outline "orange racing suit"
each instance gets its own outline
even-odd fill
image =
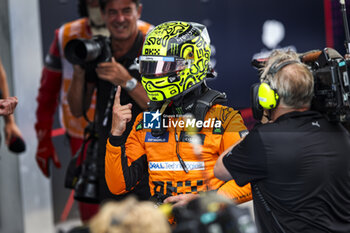
[[[161,136],[157,137],[153,137],[150,129],[143,129],[143,114],[139,114],[135,122],[132,130],[124,145],[121,137],[112,136],[107,140],[105,163],[105,177],[110,191],[115,194],[122,194],[132,190],[143,175],[149,174],[149,183],[151,195],[160,195],[167,196],[190,193],[196,193],[209,190],[218,190],[218,192],[228,196],[239,203],[251,200],[251,191],[250,184],[240,188],[233,180],[226,183],[214,177],[213,169],[217,159],[221,153],[240,139],[247,131],[239,112],[229,107],[222,106],[217,104],[210,108],[205,117],[204,122],[214,119],[221,122],[221,126],[209,123],[210,127],[204,128],[197,134],[200,138],[201,152],[199,156],[195,154],[191,140],[191,135],[182,128],[169,124],[165,133]],[[181,158],[188,169],[188,173],[185,172],[180,162]],[[176,122],[180,118],[170,118],[168,122]],[[181,157],[179,160],[177,153]]]

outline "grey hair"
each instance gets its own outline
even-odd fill
[[[280,98],[281,103],[291,108],[299,108],[310,107],[313,96],[314,84],[314,78],[308,67],[305,64],[301,63],[299,57],[297,53],[293,51],[284,51],[276,50],[272,52],[266,65],[262,73],[261,77],[261,81],[269,84],[272,89],[276,90]],[[288,64],[273,74],[271,74],[270,70],[275,68],[284,63],[290,61],[297,61],[294,63]]]

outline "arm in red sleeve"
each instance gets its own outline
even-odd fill
[[[52,43],[48,54],[45,59],[45,66],[42,71],[42,73],[37,101],[38,104],[36,112],[36,119],[35,128],[38,140],[38,146],[36,156],[37,162],[44,175],[48,177],[49,175],[48,160],[52,159],[56,167],[60,167],[60,163],[54,150],[51,138],[51,131],[55,112],[58,102],[62,80],[61,62],[60,58],[58,42],[58,30],[56,30],[54,39]]]
[[[39,92],[37,98],[38,106],[36,111],[37,123],[51,128],[53,122],[53,118],[56,108],[58,104],[58,99],[60,92],[62,80],[61,62],[60,58],[58,42],[58,31],[56,30],[54,39],[50,47],[49,53],[47,55],[45,59],[45,65],[43,69],[40,83]]]

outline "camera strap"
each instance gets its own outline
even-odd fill
[[[105,127],[107,126],[109,115],[113,106],[114,101],[114,97],[117,89],[117,86],[113,86],[110,91],[110,93],[107,104],[103,117],[102,126]]]
[[[270,213],[273,219],[278,227],[282,233],[286,233],[285,232],[283,228],[278,221],[276,217],[269,206],[259,189],[257,183],[253,183],[255,184],[251,184],[257,196],[261,202],[267,212]]]
[[[87,111],[89,110],[89,106],[86,106],[85,101],[86,103],[86,98],[87,86],[87,82],[85,79],[83,89],[82,101],[83,111],[83,116],[86,121],[87,121],[90,125],[91,121],[87,116]]]

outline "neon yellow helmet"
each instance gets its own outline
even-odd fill
[[[139,58],[140,64],[140,71],[142,78],[142,84],[146,91],[151,101],[163,101],[187,93],[202,83],[208,72],[211,52],[210,47],[210,39],[206,27],[200,24],[191,22],[172,21],[166,22],[157,26],[147,34],[142,50],[142,54]]]

